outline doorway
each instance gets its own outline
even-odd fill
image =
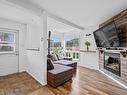
[[[7,29],[1,28],[0,29],[0,76],[2,76],[10,74],[17,73],[19,70],[19,34],[18,30]]]

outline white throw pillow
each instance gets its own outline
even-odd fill
[[[58,61],[57,55],[55,54],[51,54],[53,62],[54,61]]]
[[[57,53],[58,57],[59,61],[60,60],[64,59],[64,57],[63,53]]]

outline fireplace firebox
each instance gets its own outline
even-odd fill
[[[119,53],[113,53],[105,52],[104,57],[104,69],[105,69],[113,73],[114,74],[119,75],[117,76],[121,76],[121,68],[120,70],[121,66],[120,55]]]

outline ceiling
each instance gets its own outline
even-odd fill
[[[15,21],[18,22],[26,24],[30,23],[33,24],[31,23],[36,23],[37,24],[40,20],[38,16],[30,12],[28,12],[30,11],[18,6],[14,6],[13,4],[6,2],[3,0],[4,1],[1,0],[0,5],[0,18],[2,18]]]
[[[48,16],[47,22],[47,26],[48,30],[58,33],[66,33],[74,31],[78,31],[80,30],[69,25],[63,23],[55,20],[49,17]]]
[[[29,0],[33,3],[36,4],[40,7],[41,7],[50,12],[58,16],[63,18],[76,24],[85,27],[97,25],[101,23],[115,15],[121,11],[127,8],[127,0]]]

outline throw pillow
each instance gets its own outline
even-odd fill
[[[57,56],[59,60],[65,59],[64,58],[64,57],[63,53],[57,53]]]
[[[54,69],[53,63],[51,59],[49,57],[47,60],[47,70],[51,70]]]
[[[52,61],[58,61],[57,55],[55,53],[51,54],[52,58],[51,56]]]

